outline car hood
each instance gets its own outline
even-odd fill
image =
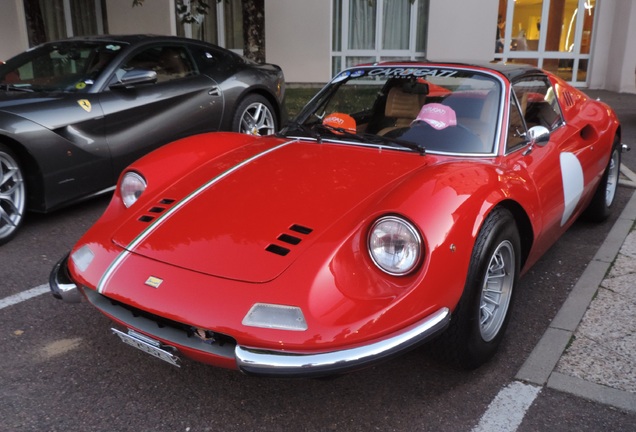
[[[311,246],[323,247],[327,255],[333,253],[340,239],[326,239],[325,233],[345,214],[375,196],[379,195],[394,182],[426,163],[426,158],[413,153],[388,150],[373,150],[354,146],[279,141],[265,153],[259,145],[240,149],[241,154],[249,153],[247,158],[236,159],[235,151],[203,165],[200,169],[189,172],[162,194],[153,197],[160,210],[167,201],[166,209],[137,215],[134,224],[145,221],[140,232],[125,225],[114,234],[113,241],[122,247],[149,258],[194,271],[219,277],[250,282],[264,282],[274,279]],[[201,178],[202,169],[210,172],[206,182],[200,182],[193,194],[193,178]],[[224,166],[233,158],[232,167],[222,172],[216,171],[215,166]]]

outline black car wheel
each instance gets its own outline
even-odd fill
[[[0,144],[0,244],[3,244],[12,238],[23,221],[26,204],[26,187],[24,181],[22,172],[15,155],[7,146]]]
[[[277,128],[276,118],[271,104],[263,97],[259,95],[250,95],[241,101],[235,113],[232,124],[232,130],[237,132],[260,136],[272,134],[276,132]]]
[[[453,315],[451,324],[440,341],[441,353],[445,359],[465,369],[474,369],[487,361],[497,352],[509,320],[514,290],[518,279],[520,263],[520,243],[519,234],[513,216],[507,209],[499,207],[494,209],[487,218],[477,238],[472,255],[463,295]]]
[[[621,155],[620,140],[616,136],[608,164],[595,193],[594,197],[585,211],[584,216],[589,220],[596,222],[601,222],[605,220],[609,217],[613,203],[614,203],[619,179],[620,171]]]

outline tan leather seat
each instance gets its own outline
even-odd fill
[[[189,70],[181,56],[179,50],[174,48],[164,48],[161,53],[160,64],[162,71],[160,75],[164,74],[169,76],[165,78],[172,78],[186,76]]]
[[[416,118],[421,108],[425,101],[425,96],[412,93],[403,92],[401,88],[397,87],[393,87],[389,92],[385,108],[385,117],[395,119],[394,124],[379,131],[377,135],[383,135],[395,129],[410,126],[411,122]]]

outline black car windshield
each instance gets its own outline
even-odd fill
[[[282,133],[288,136],[305,136],[322,139],[352,140],[429,152],[457,154],[490,154],[494,152],[499,120],[502,95],[502,82],[495,75],[469,68],[423,65],[398,66],[394,65],[371,65],[352,68],[340,73],[316,95]]]
[[[121,44],[110,42],[76,41],[63,41],[40,46],[19,55],[11,59],[4,65],[0,66],[0,90],[15,91],[87,92],[104,69],[119,52],[125,47]]]

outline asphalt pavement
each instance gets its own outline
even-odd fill
[[[516,379],[523,382],[553,389],[630,412],[636,411],[636,196],[634,192],[605,240],[572,290],[569,296],[531,354],[517,374]],[[589,95],[602,100],[615,110],[621,121],[623,132],[622,141],[633,150],[623,153],[620,187],[636,189],[636,95],[614,93],[606,91],[586,91]]]

